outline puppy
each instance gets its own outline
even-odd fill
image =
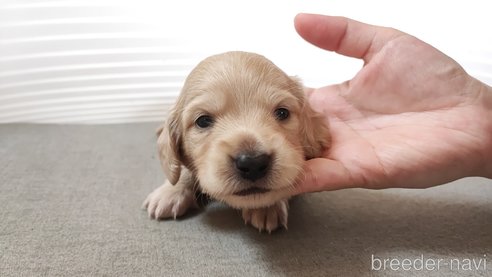
[[[192,207],[197,207],[195,194],[197,190],[242,211],[243,220],[258,229],[270,232],[281,226],[287,227],[289,190],[302,178],[304,160],[320,156],[328,147],[329,141],[328,129],[322,117],[311,109],[305,97],[303,87],[297,79],[289,77],[269,60],[257,54],[242,52],[228,52],[207,58],[198,64],[187,77],[179,97],[164,126],[158,130],[158,146],[161,163],[168,180],[148,196],[144,204],[151,218],[159,219],[179,217]]]

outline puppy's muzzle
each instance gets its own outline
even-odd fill
[[[253,182],[266,176],[271,166],[271,155],[264,153],[249,153],[241,153],[235,157],[234,162],[235,166],[240,177]]]

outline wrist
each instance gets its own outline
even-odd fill
[[[480,107],[483,111],[484,134],[486,139],[485,144],[483,155],[483,168],[481,176],[489,178],[492,178],[492,87],[482,83],[481,85],[480,98],[482,99]]]

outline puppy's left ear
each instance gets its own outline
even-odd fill
[[[313,110],[310,105],[304,90],[304,87],[301,82],[297,77],[291,77],[292,81],[295,82],[294,89],[297,91],[293,92],[298,98],[301,104],[301,112],[299,116],[300,128],[300,133],[302,137],[302,142],[306,159],[310,159],[320,157],[324,151],[329,148],[330,142],[330,137],[328,125],[323,115]]]

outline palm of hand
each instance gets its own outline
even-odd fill
[[[469,87],[472,81],[461,67],[449,58],[432,47],[408,35],[403,35],[388,42],[366,62],[362,70],[351,80],[343,84],[316,89],[308,92],[312,106],[325,115],[330,126],[332,138],[331,148],[325,153],[324,162],[330,162],[334,170],[325,172],[332,176],[332,188],[347,187],[347,177],[352,187],[382,188],[389,187],[426,187],[438,182],[452,180],[470,172],[476,166],[463,157],[477,156],[483,141],[477,134],[476,114],[472,108],[476,96]],[[318,190],[327,189],[325,184],[316,184],[323,187]],[[447,94],[459,90],[463,94]],[[476,149],[470,149],[469,145],[477,145]],[[426,176],[421,176],[420,172],[426,172]]]

